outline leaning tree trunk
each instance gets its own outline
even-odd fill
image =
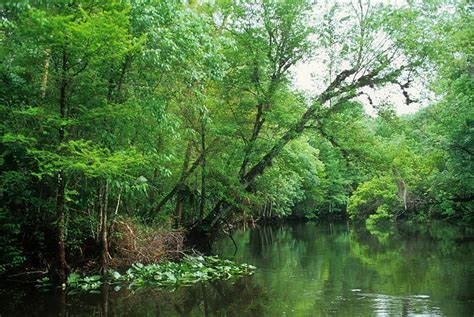
[[[377,69],[360,77],[355,81],[347,85],[342,85],[346,78],[356,73],[356,69],[349,69],[341,72],[317,98],[313,103],[301,116],[297,122],[280,137],[269,151],[251,168],[240,179],[243,189],[250,190],[251,186],[259,176],[263,174],[266,169],[271,166],[273,161],[280,153],[287,144],[301,135],[310,121],[316,118],[319,110],[326,111],[329,113],[337,110],[345,102],[360,94],[355,91],[359,88],[381,82],[381,79],[376,78],[380,71]],[[212,231],[221,218],[225,217],[232,205],[221,199],[206,217],[193,231]],[[323,108],[323,104],[335,97],[339,97],[336,103],[329,108]],[[390,79],[394,74],[388,74],[383,78]]]

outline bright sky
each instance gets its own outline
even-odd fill
[[[419,102],[407,104],[400,88],[395,86],[375,90],[368,88],[363,92],[369,94],[374,104],[389,103],[393,104],[398,115],[413,113],[425,106],[429,103],[430,96],[421,83],[413,83],[413,88],[407,89],[411,99],[420,100]],[[296,89],[304,91],[308,96],[314,96],[323,90],[326,87],[321,87],[321,79],[328,75],[327,67],[321,61],[315,60],[300,63],[295,66],[292,71],[293,75],[293,83]],[[406,4],[406,0],[371,0],[372,4],[381,2],[387,4],[398,6]],[[366,112],[373,116],[377,113],[369,103],[367,97],[360,97],[360,99],[365,105]],[[345,1],[356,1],[354,0],[340,0],[336,1],[332,0],[323,0],[324,6],[328,7],[332,6],[335,2],[341,3]],[[315,15],[322,14],[315,11]]]
[[[375,104],[386,102],[390,102],[394,105],[398,115],[413,113],[425,106],[428,102],[425,95],[423,98],[420,93],[413,88],[408,90],[412,99],[422,99],[422,101],[415,103],[405,104],[405,98],[400,89],[396,87],[387,87],[387,88],[375,90],[370,88],[364,91],[369,94]],[[296,88],[303,91],[310,96],[313,96],[321,91],[317,84],[313,79],[313,75],[320,76],[326,71],[322,65],[314,61],[309,61],[311,62],[299,63],[293,69],[293,81]],[[364,104],[367,113],[373,116],[377,113],[369,103],[367,97],[361,97],[360,99]],[[423,89],[420,84],[419,90]]]

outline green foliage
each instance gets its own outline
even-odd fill
[[[19,234],[21,233],[19,224],[15,223],[13,219],[8,219],[8,214],[0,207],[0,233],[2,237],[2,241],[0,244],[0,274],[5,272],[10,269],[15,268],[22,264],[26,259],[21,249],[18,245],[19,238]]]
[[[383,223],[383,224],[388,222],[393,221],[393,215],[392,213],[394,208],[389,208],[391,207],[385,204],[384,204],[376,208],[376,212],[372,214],[366,219],[366,224],[369,229],[377,226],[378,224]]]
[[[49,277],[43,277],[38,279],[37,278],[35,286],[39,289],[45,289],[45,290],[51,287],[52,286]]]
[[[353,193],[350,198],[348,206],[348,212],[352,219],[364,219],[368,218],[374,221],[377,219],[383,219],[393,217],[398,210],[400,210],[401,202],[397,196],[397,189],[392,177],[388,176],[383,177],[375,177],[359,186]]]
[[[101,286],[103,282],[101,280],[102,277],[99,275],[86,276],[82,276],[77,273],[73,273],[68,276],[66,286],[66,290],[67,288],[70,294],[81,292],[88,292],[93,293],[98,291]]]
[[[311,189],[319,187],[320,179],[324,169],[324,164],[318,159],[319,151],[308,144],[308,141],[302,138],[291,143],[265,175],[260,178],[257,184],[260,194],[265,200],[273,203],[272,210],[273,216],[282,217],[287,216],[292,214],[294,210],[301,213],[309,213],[314,210],[309,210],[305,212],[294,208],[298,203],[305,199],[310,199],[318,196],[318,192],[311,192]]]
[[[220,224],[218,220],[297,216],[312,218],[348,216],[374,223],[400,216],[425,221],[435,218],[472,222],[474,182],[472,178],[473,128],[473,12],[460,1],[442,5],[436,1],[393,6],[383,4],[355,6],[307,1],[222,1],[199,3],[160,1],[83,1],[60,3],[7,3],[0,13],[0,229],[5,239],[0,242],[0,271],[13,269],[30,259],[37,266],[54,263],[57,240],[63,238],[69,261],[82,263],[83,247],[97,242],[103,220],[109,229],[120,215],[133,218],[147,225],[192,227],[206,223]],[[399,88],[407,103],[413,101],[412,90],[423,90],[423,80],[435,96],[430,105],[411,116],[397,116],[389,99],[383,88]],[[313,92],[298,92],[292,82],[295,67],[317,58],[319,64]],[[365,114],[366,100],[378,111],[375,119]]]

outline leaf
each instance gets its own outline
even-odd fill
[[[113,279],[118,280],[122,278],[122,276],[119,272],[115,271],[112,273],[112,275]]]

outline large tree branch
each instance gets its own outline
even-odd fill
[[[341,98],[340,101],[346,101],[360,94],[353,92],[365,86],[374,86],[391,80],[400,74],[407,66],[403,66],[381,77],[377,77],[383,69],[381,66],[370,73],[360,77],[354,82],[347,85],[343,85],[344,81],[357,71],[353,69],[345,70],[340,73],[336,77],[323,93],[321,93],[311,107],[304,113],[296,124],[284,134],[270,150],[262,158],[262,159],[249,170],[242,179],[241,182],[246,190],[257,176],[261,175],[267,167],[271,165],[273,160],[281,151],[287,143],[301,135],[308,121],[312,119],[319,108],[327,102],[338,95],[349,93],[346,96]],[[337,103],[342,105],[342,102]]]
[[[357,89],[367,86],[373,86],[388,82],[399,75],[408,65],[387,73],[383,76],[379,76],[385,68],[381,66],[362,76],[356,79],[349,84],[344,84],[348,77],[356,73],[355,69],[342,71],[314,101],[312,105],[302,114],[300,118],[274,145],[241,179],[241,183],[244,189],[248,190],[258,176],[262,175],[266,168],[271,165],[273,160],[289,142],[295,139],[301,135],[309,121],[315,118],[318,112],[325,113],[319,110],[324,110],[326,115],[337,110],[345,102],[361,94]],[[228,203],[224,200],[220,200],[216,206],[199,225],[206,230],[212,230],[217,223],[219,219],[225,215],[227,211],[232,205]],[[324,107],[325,103],[338,96],[340,97],[332,107]]]
[[[260,161],[256,164],[241,178],[241,182],[246,190],[252,182],[260,175],[264,172],[265,168],[272,164],[273,159],[278,155],[287,143],[296,138],[302,133],[308,121],[312,119],[314,115],[320,107],[333,97],[337,87],[341,86],[345,79],[351,75],[356,71],[351,69],[352,70],[346,70],[340,73],[328,87],[316,100],[313,104],[301,117],[295,125],[284,134],[270,150],[267,154],[264,155]]]

